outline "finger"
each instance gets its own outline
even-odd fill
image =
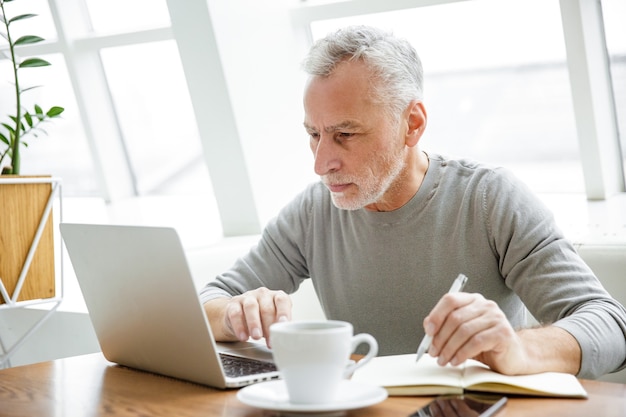
[[[234,336],[241,341],[246,341],[249,337],[248,329],[243,308],[243,296],[236,296],[238,297],[233,297],[226,307],[226,327],[230,329]]]
[[[463,317],[474,317],[472,316],[464,316],[469,312],[463,312],[463,308],[476,301],[477,298],[482,299],[482,295],[476,294],[459,293],[457,294],[447,294],[443,296],[431,311],[424,321],[425,332],[434,338],[428,353],[434,357],[438,356],[445,343],[456,328]]]
[[[506,365],[508,354],[512,354],[515,361],[520,362],[522,358],[519,349],[519,339],[515,331],[502,311],[498,313],[491,317],[491,321],[484,320],[485,324],[482,330],[474,334],[457,352],[451,361],[458,363],[471,358],[482,361],[495,370],[499,366]],[[487,360],[491,357],[495,362]]]
[[[282,291],[278,291],[275,296],[274,300],[276,312],[276,321],[290,321],[292,316],[292,303],[291,299],[289,295]]]
[[[472,336],[461,348],[459,348],[449,362],[454,365],[459,364],[468,359],[476,359],[480,360],[481,355],[487,354],[496,355],[506,350],[505,346],[511,342],[506,342],[515,336],[512,328],[504,323],[494,323],[494,325],[486,328]]]
[[[270,333],[269,328],[273,323],[277,321],[277,311],[275,302],[275,298],[278,292],[262,289],[258,297],[260,321],[258,329],[254,331],[265,337],[269,346],[269,341]]]
[[[274,323],[280,321],[286,321],[291,320],[291,316],[292,306],[291,299],[287,294],[282,291],[272,292],[272,296],[267,302],[266,311],[262,308],[263,331],[265,336],[268,347],[271,347],[270,332],[270,326]]]
[[[429,330],[431,336],[437,333],[445,321],[447,317],[451,312],[472,302],[476,296],[480,296],[479,294],[457,293],[448,293],[442,297],[424,320],[424,325],[425,329]]]
[[[247,334],[257,340],[263,337],[263,332],[261,312],[262,307],[268,302],[264,301],[262,295],[256,296],[251,294],[243,299],[242,307],[245,318],[245,322],[247,326]]]
[[[452,333],[448,337],[439,355],[438,364],[443,365],[449,363],[457,365],[468,359],[476,356],[483,352],[492,350],[501,344],[503,340],[512,330],[504,314],[499,308],[495,302],[487,300],[480,300],[451,314],[451,320],[458,324]]]
[[[469,324],[474,320],[480,317],[481,311],[477,308],[478,301],[475,301],[453,311],[448,314],[442,326],[433,338],[432,345],[430,352],[432,356],[438,356],[440,359],[439,363],[443,364],[447,363],[454,353],[467,340],[463,337],[470,337],[474,328]],[[473,326],[478,326],[474,322]]]
[[[468,352],[475,350],[478,345],[475,341],[478,340],[486,329],[485,324],[479,317],[465,322],[459,325],[454,331],[446,340],[443,346],[440,350],[437,361],[439,365],[444,366],[449,363],[453,365],[458,365],[471,356],[466,356]],[[478,349],[485,349],[488,347],[484,345]]]

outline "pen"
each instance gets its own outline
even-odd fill
[[[463,274],[459,274],[453,283],[448,292],[449,293],[461,292],[468,280],[468,277]],[[427,352],[430,346],[432,341],[432,337],[426,333],[417,350],[416,362]]]

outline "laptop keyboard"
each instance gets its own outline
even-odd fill
[[[276,371],[277,369],[274,363],[241,357],[220,353],[220,356],[226,376],[231,377],[238,377]]]

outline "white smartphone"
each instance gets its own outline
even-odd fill
[[[441,396],[436,398],[419,410],[408,417],[487,417],[494,416],[499,410],[503,408],[507,401],[506,397],[495,395],[471,394],[462,394],[464,395]]]

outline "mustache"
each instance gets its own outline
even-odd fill
[[[344,184],[355,183],[358,181],[352,176],[340,174],[327,174],[320,177],[322,181],[325,185],[333,185]]]

